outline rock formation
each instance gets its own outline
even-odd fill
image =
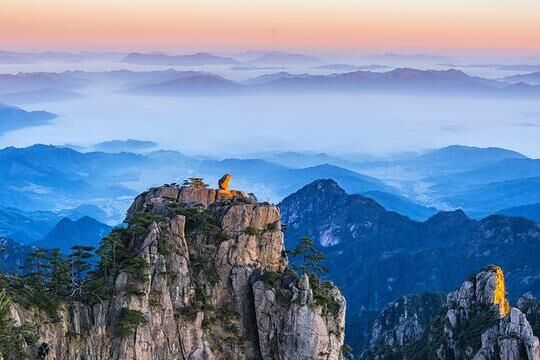
[[[13,304],[12,316],[18,325],[37,324],[39,341],[28,346],[38,348],[43,342],[50,345],[49,360],[104,360],[249,359],[305,360],[312,359],[337,360],[342,358],[345,302],[338,289],[330,283],[301,276],[288,269],[281,228],[279,209],[275,205],[258,203],[243,192],[233,191],[230,196],[222,197],[222,190],[228,190],[229,177],[225,176],[219,189],[165,186],[150,189],[136,198],[127,213],[128,229],[120,231],[128,255],[111,281],[106,297],[73,301],[63,305],[56,320],[51,319],[40,309]]]
[[[282,213],[282,222],[287,226],[286,237],[286,248],[294,248],[301,236],[309,236],[326,255],[326,266],[330,271],[330,277],[342,290],[347,300],[347,343],[352,346],[358,356],[368,347],[366,339],[373,322],[373,313],[379,314],[388,304],[404,296],[429,291],[450,293],[471,274],[490,264],[499,264],[506,272],[506,288],[510,295],[509,301],[516,301],[521,294],[529,292],[538,297],[540,293],[540,263],[537,258],[540,251],[540,224],[521,218],[495,215],[479,220],[470,219],[462,210],[441,212],[424,222],[413,221],[397,213],[387,210],[371,199],[358,194],[348,194],[333,180],[317,180],[284,199],[279,205]]]
[[[500,267],[492,265],[466,281],[455,291],[449,294],[445,305],[441,308],[440,313],[428,326],[420,327],[404,326],[403,318],[408,316],[403,312],[399,315],[394,327],[384,333],[376,332],[381,320],[377,320],[373,331],[380,335],[374,339],[369,351],[364,354],[364,359],[434,359],[513,360],[540,360],[540,343],[526,317],[518,308],[510,307],[505,292],[504,274]],[[414,332],[411,337],[411,328]]]
[[[420,340],[435,318],[439,313],[446,300],[446,296],[441,293],[423,293],[421,294],[405,296],[389,304],[381,313],[374,322],[370,335],[369,346],[369,352],[376,353],[386,348],[399,347]]]
[[[226,174],[221,178],[219,179],[218,184],[220,190],[225,192],[229,191],[230,182],[232,179],[232,175],[228,174]]]

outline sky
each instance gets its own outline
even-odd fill
[[[0,0],[0,48],[16,50],[179,50],[201,49],[210,50],[272,49],[314,51],[375,51],[382,50],[415,51],[436,51],[517,52],[537,55],[540,51],[540,0],[380,0],[372,1],[350,0],[77,0]]]

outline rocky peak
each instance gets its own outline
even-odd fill
[[[446,224],[451,223],[452,225],[456,225],[460,223],[467,223],[471,221],[464,211],[461,209],[450,211],[440,211],[431,217],[426,221],[426,224],[433,225]]]
[[[230,190],[228,185],[231,180],[232,176],[227,173],[220,181],[220,189],[215,189],[204,187],[184,186],[172,185],[168,184],[158,187],[152,188],[136,197],[133,203],[127,213],[126,221],[130,220],[136,212],[141,211],[158,214],[166,212],[167,206],[171,204],[182,204],[186,206],[202,205],[205,209],[216,203],[228,201],[233,202],[256,203],[257,199],[253,196],[248,195],[246,192],[238,190]]]
[[[500,317],[506,316],[510,311],[510,305],[506,297],[506,291],[504,275],[502,270],[499,266],[491,265],[484,270],[480,272],[475,276],[463,283],[458,290],[450,294],[448,298],[448,302],[451,308],[456,308],[472,306],[474,304],[478,304],[485,305],[489,307],[495,307]]]
[[[403,300],[390,305],[375,323],[373,333],[377,335],[377,344],[372,343],[369,351],[364,354],[364,359],[384,359],[388,358],[413,359],[433,359],[444,360],[449,359],[500,360],[540,360],[540,343],[526,317],[518,308],[511,307],[506,299],[504,274],[501,268],[495,265],[491,265],[466,281],[455,291],[449,294],[445,304],[440,308],[439,313],[428,324],[407,320],[411,313],[419,317],[422,313],[422,307],[418,305],[406,312]],[[392,316],[382,316],[389,312],[400,315],[392,321]],[[393,306],[397,310],[391,310]]]
[[[108,359],[157,360],[185,359],[189,360],[262,359],[303,360],[308,359],[341,360],[344,331],[345,301],[338,289],[330,283],[298,275],[288,268],[279,210],[274,204],[260,203],[243,191],[229,190],[229,176],[223,178],[218,189],[210,189],[201,181],[195,186],[166,185],[150,189],[135,199],[126,216],[128,228],[116,230],[126,251],[116,273],[100,281],[111,284],[106,290],[107,296],[98,301],[94,298],[65,304],[57,322],[51,321],[38,309],[13,305],[13,317],[19,325],[30,324],[39,325],[37,346],[44,342],[52,347],[48,360]]]

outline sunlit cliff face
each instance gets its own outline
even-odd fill
[[[499,307],[499,312],[501,317],[506,316],[510,311],[510,305],[506,297],[505,283],[504,274],[501,268],[497,266],[495,272],[496,270],[496,276],[493,303]]]

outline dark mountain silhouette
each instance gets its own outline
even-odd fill
[[[87,216],[85,216],[77,220],[72,220],[68,218],[61,219],[58,223],[42,240],[35,243],[35,245],[44,248],[58,248],[67,253],[69,252],[71,247],[75,245],[81,245],[97,247],[101,239],[109,233],[113,228],[96,220]]]
[[[127,92],[135,94],[156,95],[224,95],[235,94],[244,90],[241,85],[232,81],[226,79],[220,76],[207,74],[199,74],[191,76],[183,77],[161,83],[146,85],[129,89]]]
[[[540,223],[540,203],[534,203],[536,204],[531,204],[514,207],[504,209],[497,212],[502,215],[520,217],[526,218]]]
[[[515,299],[525,292],[530,291],[536,295],[540,294],[540,279],[536,276],[540,270],[540,260],[536,254],[540,251],[540,224],[526,219],[494,215],[477,221],[471,219],[462,211],[440,212],[424,222],[417,222],[399,214],[385,209],[375,201],[360,195],[348,195],[334,180],[318,180],[306,186],[283,200],[280,204],[283,223],[287,225],[286,240],[287,248],[293,248],[301,236],[310,236],[327,256],[327,265],[330,270],[329,277],[343,289],[348,302],[348,316],[353,319],[362,310],[379,310],[388,303],[404,295],[427,291],[450,291],[472,272],[493,263],[499,264],[506,270],[510,297]]]
[[[0,134],[6,131],[13,130],[30,126],[42,125],[57,117],[57,115],[44,111],[26,111],[20,108],[3,104],[0,103]]]

